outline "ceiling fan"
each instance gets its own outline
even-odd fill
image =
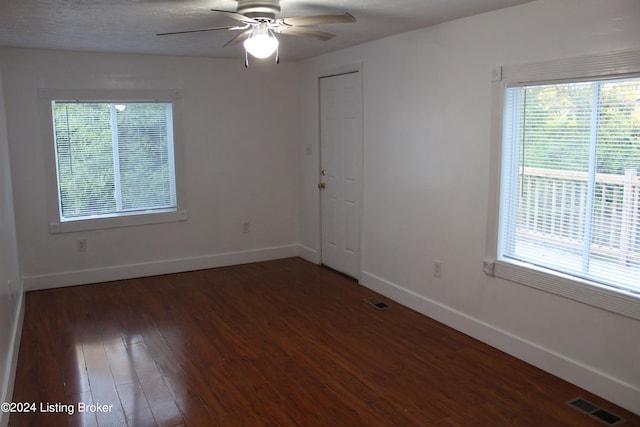
[[[158,33],[157,36],[171,35],[221,30],[242,31],[223,46],[225,47],[235,45],[242,42],[245,48],[245,67],[248,67],[248,53],[257,58],[266,58],[276,53],[276,62],[279,63],[278,47],[279,43],[274,34],[283,34],[291,36],[311,38],[324,41],[333,38],[336,34],[308,27],[314,25],[355,22],[356,20],[352,15],[346,12],[342,13],[282,18],[275,18],[281,10],[279,0],[238,0],[237,12],[211,9],[241,23],[235,26],[214,27],[172,32]]]

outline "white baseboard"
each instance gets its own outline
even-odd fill
[[[312,263],[316,264],[320,264],[321,262],[320,256],[319,252],[315,249],[313,249],[303,245],[298,245],[299,249],[298,256]]]
[[[232,252],[187,258],[115,266],[58,273],[30,276],[24,276],[25,291],[30,291],[69,286],[135,278],[188,271],[279,259],[298,256],[300,250],[298,244]]]
[[[9,374],[2,386],[0,393],[1,398],[0,402],[11,402],[12,400],[14,386],[17,367],[20,343],[24,319],[24,300],[25,302],[24,291],[20,295],[16,312],[16,320],[13,324],[12,337],[8,354],[9,358],[5,369]],[[0,427],[4,427],[8,426],[10,413],[0,412]]]
[[[461,312],[374,275],[363,271],[360,280],[361,284],[397,302],[509,354],[554,375],[604,398],[636,414],[640,414],[640,389],[617,378],[612,377],[591,367],[486,323]]]

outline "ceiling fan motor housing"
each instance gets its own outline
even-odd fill
[[[238,0],[237,13],[252,18],[266,18],[275,19],[275,17],[281,10],[279,3],[279,0]]]

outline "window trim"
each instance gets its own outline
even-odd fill
[[[640,73],[640,50],[624,50],[586,56],[532,63],[497,67],[493,70],[491,120],[490,178],[487,235],[484,268],[485,273],[503,279],[557,295],[635,319],[640,321],[640,295],[560,273],[514,260],[498,259],[500,214],[502,169],[502,159],[503,105],[506,88],[521,85],[581,80],[598,80],[612,78],[637,77]]]
[[[182,152],[180,140],[182,117],[181,94],[179,90],[107,90],[91,89],[87,90],[39,88],[38,93],[41,139],[44,145],[44,169],[46,181],[46,196],[49,234],[53,234],[111,228],[163,223],[188,220],[188,213],[184,203],[182,177]],[[77,100],[81,102],[166,102],[172,103],[173,123],[173,144],[176,202],[176,209],[136,211],[127,214],[119,213],[92,218],[83,217],[76,220],[61,219],[57,173],[52,111],[51,104],[55,100]]]

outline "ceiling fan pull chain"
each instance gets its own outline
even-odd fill
[[[248,62],[248,53],[246,49],[245,50],[245,68],[248,68],[249,63]]]
[[[279,42],[276,46],[276,50],[275,59],[276,64],[279,64]],[[277,41],[278,40],[275,36],[274,31],[270,28],[268,28],[268,32],[271,37]]]

